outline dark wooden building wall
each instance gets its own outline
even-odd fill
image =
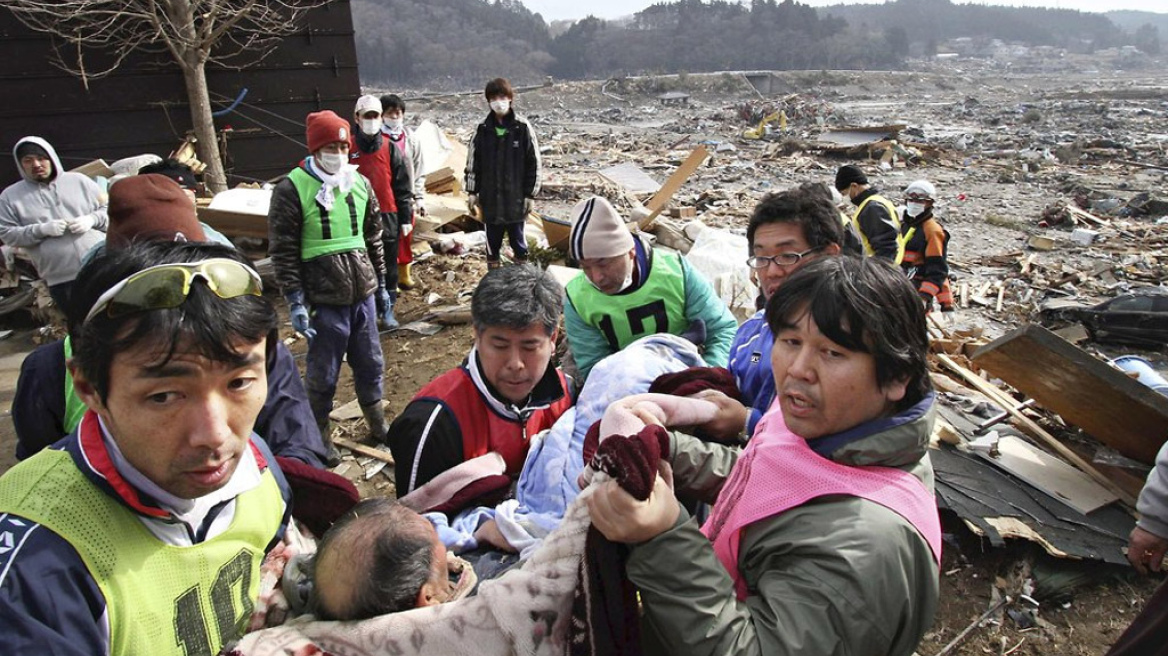
[[[110,76],[89,82],[88,90],[80,80],[50,65],[51,42],[47,36],[26,29],[8,9],[0,6],[0,140],[5,164],[0,164],[0,185],[7,185],[20,178],[10,155],[17,139],[35,134],[52,142],[67,169],[101,157],[110,163],[123,157],[151,153],[166,157],[192,128],[181,71],[164,57],[151,55],[135,56]],[[225,109],[246,87],[247,95],[237,109],[215,119],[216,128],[226,138],[226,165],[230,184],[253,180],[269,180],[287,172],[305,153],[303,119],[310,112],[328,108],[349,119],[360,90],[349,0],[335,0],[309,14],[304,31],[287,38],[263,61],[238,70],[209,67],[207,77],[214,109]]]

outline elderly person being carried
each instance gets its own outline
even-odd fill
[[[419,514],[386,497],[364,500],[335,523],[320,541],[313,563],[313,589],[315,614],[321,619],[354,620],[439,604],[466,596],[474,584],[473,570],[456,558],[449,556],[432,525]],[[452,571],[457,578],[451,582]]]

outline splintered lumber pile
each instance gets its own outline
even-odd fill
[[[425,189],[427,194],[448,195],[456,195],[462,192],[461,184],[453,168],[448,166],[437,169],[426,176]]]

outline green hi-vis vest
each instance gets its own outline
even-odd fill
[[[885,206],[891,216],[897,235],[897,253],[894,263],[898,267],[903,259],[905,247],[905,241],[900,234],[901,228],[897,208],[891,201],[878,194],[873,194],[864,200],[857,208],[850,222],[856,227],[855,231],[861,239],[865,255],[874,256],[875,252],[857,220],[863,210],[869,202],[875,201]]]
[[[604,334],[612,349],[617,352],[639,338],[652,334],[665,333],[679,335],[687,329],[684,275],[679,255],[659,252],[654,253],[649,277],[639,289],[627,294],[607,295],[591,284],[582,272],[568,283],[566,292],[574,308],[586,324],[596,327]]]
[[[105,598],[110,629],[110,655],[117,656],[136,654],[174,654],[186,656],[213,656],[228,642],[238,639],[245,630],[259,592],[261,563],[267,546],[277,537],[283,514],[283,500],[272,471],[264,471],[261,485],[237,497],[233,521],[225,532],[200,544],[185,547],[166,545],[149,532],[135,513],[93,485],[75,465],[66,451],[45,450],[13,467],[0,481],[0,511],[16,514],[49,528],[76,549]]]
[[[327,216],[322,215],[322,207],[315,198],[323,183],[298,166],[288,176],[297,190],[303,214],[303,223],[301,241],[301,261],[308,261],[325,255],[366,249],[363,231],[363,225],[368,201],[369,191],[363,180],[357,179],[348,194],[337,198]]]
[[[63,343],[65,362],[65,384],[64,388],[65,410],[63,421],[63,426],[66,434],[71,434],[77,427],[88,408],[78,396],[74,388],[72,375],[68,367],[68,361],[72,358],[71,337],[66,336]]]

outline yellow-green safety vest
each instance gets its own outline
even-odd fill
[[[680,335],[688,326],[685,314],[686,305],[684,275],[680,259],[677,254],[657,252],[653,256],[649,277],[639,289],[627,294],[609,295],[602,292],[589,282],[582,272],[567,284],[566,294],[584,323],[600,329],[614,351],[619,351],[637,339],[651,334],[666,333]]]
[[[301,238],[301,261],[308,261],[325,255],[366,249],[363,231],[363,224],[369,197],[369,190],[363,179],[358,177],[349,193],[342,195],[339,190],[334,190],[335,202],[326,216],[322,214],[322,206],[316,201],[316,195],[324,184],[299,166],[288,175],[297,190],[303,214],[303,224]]]
[[[119,656],[138,654],[172,654],[184,656],[215,656],[226,643],[238,639],[247,627],[260,587],[260,568],[267,546],[277,538],[283,517],[283,498],[271,469],[264,472],[260,485],[236,498],[234,517],[225,532],[197,545],[185,546],[166,545],[148,531],[134,512],[90,482],[65,451],[47,449],[13,467],[0,480],[0,512],[15,514],[43,525],[67,541],[77,551],[104,596],[110,630],[110,655]]]
[[[867,198],[858,206],[849,223],[855,227],[855,231],[861,239],[865,255],[874,256],[875,252],[868,239],[858,222],[858,218],[868,203],[874,200],[885,206],[891,216],[896,231],[897,251],[894,264],[899,266],[903,259],[905,247],[905,241],[900,234],[901,228],[897,208],[891,201],[878,194],[873,194]]]

